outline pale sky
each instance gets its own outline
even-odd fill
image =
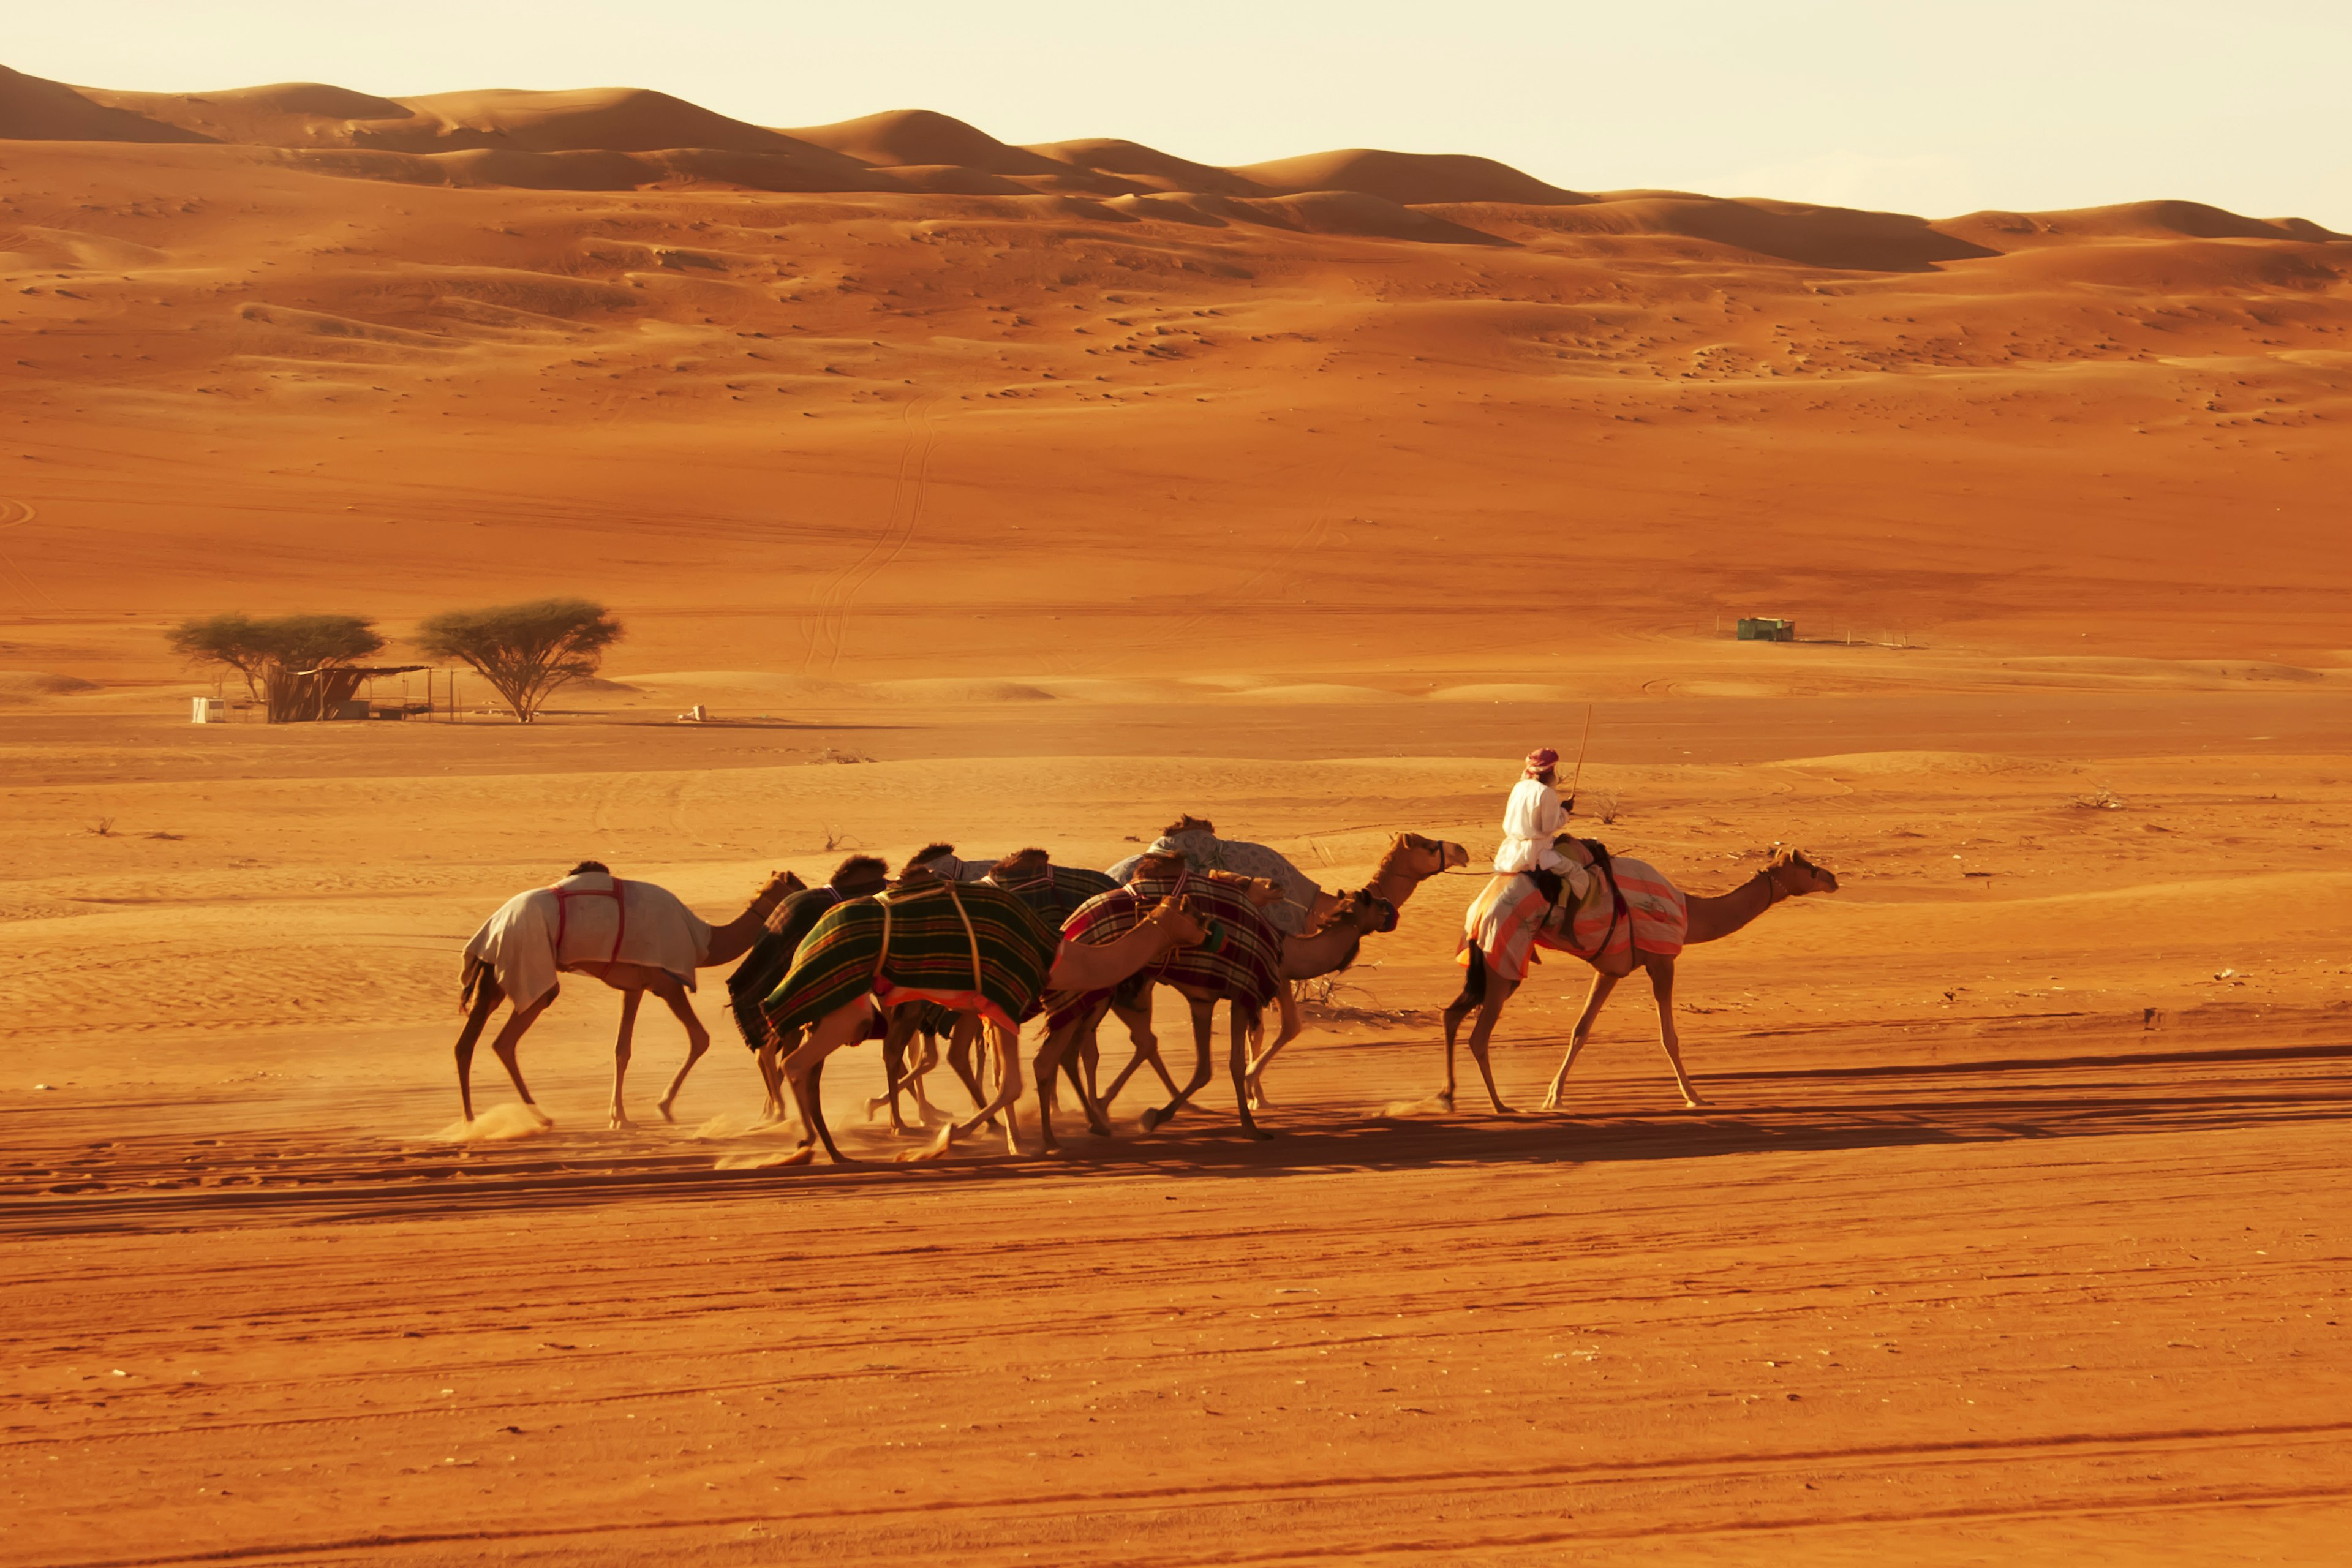
[[[1380,0],[1205,0],[1147,6],[1049,0],[803,4],[803,0],[79,0],[16,7],[0,41],[0,65],[75,83],[165,91],[315,79],[393,97],[475,88],[652,87],[754,123],[790,128],[910,106],[950,112],[1012,142],[1119,135],[1209,163],[1247,163],[1347,145],[1486,154],[1572,189],[1659,187],[1803,199],[1945,216],[1987,207],[2034,210],[2179,196],[2263,216],[2302,216],[2352,232],[2352,136],[2347,131],[2352,0],[1580,0],[1412,5]]]

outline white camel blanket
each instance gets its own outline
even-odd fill
[[[488,963],[500,988],[517,1009],[526,1008],[557,987],[559,972],[587,964],[625,962],[663,970],[693,991],[696,969],[708,958],[713,929],[668,890],[650,883],[585,872],[512,898],[484,923],[467,946],[466,958]]]
[[[1311,920],[1314,905],[1323,889],[1282,855],[1263,844],[1219,838],[1206,830],[1188,829],[1159,837],[1145,851],[1124,858],[1107,872],[1123,885],[1130,879],[1136,863],[1147,853],[1182,853],[1194,869],[1223,870],[1272,881],[1282,899],[1259,912],[1276,930],[1289,935],[1304,935]]]

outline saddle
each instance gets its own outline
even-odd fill
[[[1612,933],[1621,921],[1630,926],[1631,910],[1617,880],[1610,851],[1601,841],[1579,837],[1572,841],[1583,848],[1594,870],[1609,892],[1611,901],[1610,930]],[[1530,879],[1553,910],[1563,931],[1570,929],[1573,917],[1573,903],[1566,879],[1548,869],[1537,868],[1518,874]]]

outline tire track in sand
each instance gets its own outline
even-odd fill
[[[916,398],[902,408],[904,437],[886,521],[856,559],[835,574],[818,592],[803,626],[807,646],[802,668],[803,675],[832,675],[837,668],[845,647],[856,595],[877,575],[900,557],[916,532],[937,440],[936,398]]]

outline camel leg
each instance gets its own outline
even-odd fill
[[[1248,1069],[1248,1089],[1254,1104],[1259,1108],[1269,1108],[1272,1102],[1264,1090],[1261,1078],[1262,1072],[1278,1052],[1303,1032],[1303,1024],[1294,983],[1286,982],[1277,992],[1276,999],[1279,1010],[1279,1026],[1275,1041],[1253,1058]]]
[[[887,1022],[881,1052],[886,1078],[885,1094],[867,1100],[866,1109],[868,1120],[887,1105],[892,1134],[905,1137],[913,1131],[903,1120],[899,1106],[899,1096],[907,1085],[908,1077],[906,1050],[916,1026],[917,1007],[911,1005],[891,1014]]]
[[[1458,1032],[1463,1020],[1478,1008],[1484,998],[1492,974],[1481,952],[1475,948],[1470,950],[1471,962],[1463,991],[1444,1011],[1442,1016],[1444,1042],[1444,1084],[1431,1102],[1444,1111],[1454,1110],[1456,1083],[1455,1057]]]
[[[784,1114],[783,1091],[780,1062],[782,1047],[771,1037],[770,1042],[760,1047],[754,1053],[755,1063],[762,1082],[765,1096],[761,1121],[764,1123],[782,1120]]]
[[[963,1026],[963,1020],[959,1018],[957,1026],[950,1033],[946,1052],[947,1066],[965,1089],[975,1108],[985,1103],[986,1097],[974,1069],[971,1055],[973,1037]]]
[[[935,1035],[926,1030],[920,1036],[920,1048],[917,1058],[908,1070],[907,1086],[914,1098],[916,1115],[919,1125],[928,1128],[941,1119],[939,1108],[929,1100],[924,1091],[924,1079],[940,1064],[941,1053]]]
[[[1549,1089],[1543,1106],[1547,1110],[1559,1109],[1565,1080],[1574,1061],[1585,1044],[1594,1022],[1620,977],[1610,975],[1596,970],[1586,999],[1573,1028],[1568,1050]]]
[[[1018,1107],[1022,1086],[1019,1052],[1019,1036],[1017,1027],[1010,1030],[992,1027],[1003,1090],[1003,1111],[1007,1156],[1021,1156],[1018,1130]]]
[[[824,1060],[837,1049],[864,1037],[870,1014],[868,999],[861,997],[820,1018],[782,1065],[802,1122],[803,1133],[794,1156],[780,1163],[804,1163],[813,1156],[812,1141],[821,1141],[830,1160],[836,1164],[855,1163],[840,1153],[825,1121],[821,1097],[821,1072]]]
[[[478,977],[477,988],[466,1023],[457,1042],[455,1057],[465,1121],[470,1123],[473,1120],[470,1093],[470,1068],[477,1045],[489,1016],[505,999],[502,992],[491,977],[485,972]]]
[[[560,988],[550,992],[528,1008],[511,1012],[492,1044],[492,1049],[503,1065],[524,1103],[537,1109],[520,1073],[517,1055],[520,1040],[536,1020],[557,997]]]
[[[1083,1079],[1084,1092],[1088,1100],[1098,1101],[1099,1065],[1100,1055],[1097,1034],[1100,1018],[1099,1014],[1087,1021],[1068,1060],[1069,1069],[1075,1076]]]
[[[608,1123],[611,1130],[634,1130],[634,1124],[625,1114],[624,1097],[625,1074],[632,1057],[633,1036],[636,1015],[644,995],[640,989],[630,988],[623,990],[621,1017],[614,1052],[614,1078]]]
[[[1150,1131],[1171,1120],[1212,1077],[1210,1041],[1215,997],[1188,997],[1193,1026],[1196,1058],[1194,1071],[1191,1079],[1165,1107],[1147,1108],[1139,1120],[1144,1130]]]
[[[1687,1109],[1704,1109],[1708,1103],[1696,1094],[1686,1073],[1679,1053],[1677,1034],[1673,1018],[1674,963],[1670,957],[1648,960],[1646,965],[1658,1014],[1661,1042]]]
[[[1249,1037],[1257,1019],[1251,1016],[1255,1011],[1238,1002],[1231,1003],[1229,1069],[1236,1097],[1239,1116],[1244,1133],[1253,1139],[1265,1140],[1275,1135],[1257,1127],[1251,1111]]]
[[[1478,1070],[1495,1112],[1512,1115],[1512,1109],[1501,1100],[1493,1079],[1488,1048],[1489,1040],[1507,1002],[1519,984],[1493,972],[1490,964],[1486,979],[1485,994],[1466,1045]],[[1452,1055],[1449,1038],[1448,1072],[1448,1094],[1452,1093]]]
[[[950,1057],[961,1063],[959,1072],[976,1109],[986,1105],[991,1098],[984,1080],[987,1063],[985,1058],[975,1061],[975,1047],[981,1043],[982,1022],[977,1015],[961,1015],[950,1035]]]
[[[1040,1120],[1041,1152],[1050,1155],[1061,1152],[1053,1126],[1057,1079],[1083,1023],[1078,1019],[1058,1030],[1051,1031],[1041,1045],[1033,1064]]]
[[[1062,1057],[1062,1067],[1087,1118],[1090,1132],[1097,1136],[1110,1136],[1112,1131],[1106,1108],[1096,1097],[1094,1067],[1098,1056],[1094,1040],[1102,1016],[1099,1010],[1083,1020],[1075,1032],[1074,1047]]]
[[[1091,1096],[1076,1060],[1077,1048],[1084,1037],[1094,1027],[1099,1014],[1073,1020],[1060,1030],[1050,1033],[1040,1047],[1032,1068],[1035,1072],[1043,1152],[1051,1155],[1061,1152],[1055,1136],[1052,1118],[1057,1101],[1056,1072],[1066,1074],[1076,1099],[1087,1119],[1090,1132],[1108,1136],[1110,1131],[1108,1120]]]
[[[652,988],[684,1027],[688,1040],[688,1055],[668,1085],[656,1107],[665,1121],[674,1122],[673,1107],[689,1073],[710,1047],[710,1036],[693,1009],[689,995],[674,977],[665,976],[666,984],[658,984]]]
[[[1114,1102],[1136,1069],[1149,1062],[1171,1098],[1179,1091],[1160,1054],[1158,1038],[1151,1026],[1150,998],[1147,989],[1142,1005],[1136,1008],[1120,1007],[1114,1002],[1112,1010],[1128,1028],[1135,1051],[1127,1066],[1115,1078],[1109,1089],[1097,1098],[1106,1107]]]
[[[991,1053],[997,1065],[999,1080],[993,1099],[963,1121],[950,1121],[927,1149],[900,1156],[906,1160],[925,1160],[940,1158],[951,1151],[955,1139],[992,1121],[1000,1113],[1003,1116],[1008,1154],[1018,1155],[1017,1118],[1013,1108],[1024,1087],[1016,1033],[993,1023],[989,1025]]]

